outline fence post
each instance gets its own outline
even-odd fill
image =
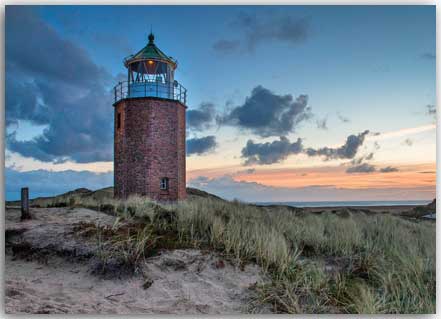
[[[31,219],[31,216],[29,210],[29,189],[26,187],[21,189],[21,220]]]

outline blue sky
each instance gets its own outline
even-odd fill
[[[352,102],[365,97],[364,107],[372,106],[376,99],[392,104],[403,101],[402,109],[410,109],[424,97],[428,103],[433,103],[435,98],[435,70],[432,63],[422,63],[421,56],[426,53],[435,53],[435,10],[433,6],[310,6],[278,7],[168,6],[138,7],[110,6],[39,7],[40,13],[46,22],[55,28],[62,37],[69,39],[85,48],[93,61],[109,70],[114,76],[123,71],[122,58],[137,51],[145,44],[151,26],[156,34],[156,42],[166,53],[177,58],[179,62],[178,77],[189,90],[189,105],[196,105],[207,100],[222,105],[227,100],[235,97],[239,100],[247,96],[256,83],[277,91],[295,94],[306,92],[313,98],[316,110],[325,112],[331,109],[341,109],[350,115],[356,113],[356,109],[343,100]],[[278,41],[264,40],[254,52],[220,54],[211,47],[219,39],[241,38],[240,31],[233,25],[235,16],[243,12],[274,20],[287,15],[308,21],[308,35],[304,42],[292,45]],[[387,115],[394,115],[394,108],[384,109]],[[329,106],[329,100],[336,102]]]
[[[190,155],[187,160],[188,176],[186,183],[210,190],[210,182],[217,185],[216,192],[229,198],[228,185],[222,193],[218,187],[220,177],[232,183],[256,183],[264,187],[281,187],[299,190],[312,185],[316,180],[280,178],[277,172],[307,169],[310,176],[325,166],[335,173],[329,182],[332,187],[351,190],[345,195],[335,192],[335,200],[355,200],[353,189],[376,189],[384,187],[384,199],[408,199],[387,190],[423,187],[424,191],[409,199],[429,198],[434,195],[435,185],[433,171],[430,180],[414,181],[422,167],[434,169],[436,144],[433,110],[436,100],[435,62],[436,46],[435,6],[113,6],[41,6],[37,7],[6,7],[6,107],[7,133],[6,166],[16,174],[41,169],[49,175],[54,171],[101,173],[112,169],[112,124],[113,109],[104,96],[125,72],[122,59],[144,47],[151,27],[158,47],[179,61],[176,79],[188,89],[188,110],[198,110],[202,104],[211,104],[211,122],[204,131],[188,128],[188,138],[200,139],[209,136],[216,136],[216,145],[211,145],[205,154]],[[306,107],[298,116],[298,120],[285,131],[266,134],[268,127],[251,127],[235,119],[216,124],[216,118],[232,118],[233,110],[245,105],[254,88],[261,86],[268,97],[291,96],[293,102],[300,96],[307,96],[308,117]],[[353,157],[330,158],[305,156],[304,152],[281,155],[273,143],[270,148],[259,148],[259,152],[271,151],[277,159],[272,163],[255,163],[253,173],[236,173],[245,169],[243,151],[248,140],[260,144],[277,142],[282,134],[291,144],[300,137],[305,148],[339,148],[351,134],[356,136],[366,130],[370,132],[360,143]],[[365,163],[376,168],[357,176],[346,173],[347,167]],[[370,179],[383,180],[380,169],[389,166],[398,168],[380,185],[360,181]],[[6,175],[7,192],[18,194],[20,180],[15,177],[10,184]],[[276,105],[261,105],[259,110],[276,110]],[[372,191],[372,196],[362,197],[374,200],[379,198],[378,191]],[[26,83],[26,95],[14,96],[25,90],[17,85]],[[26,36],[32,37],[33,45],[20,43],[28,40]],[[33,49],[36,61],[41,67],[32,66]],[[268,189],[266,201],[273,199],[272,191]],[[279,107],[287,109],[294,105],[290,102]],[[242,199],[253,200],[247,191]],[[307,200],[319,200],[320,196],[315,195]],[[208,182],[200,183],[200,177],[208,178]],[[276,200],[294,200],[288,196]],[[375,157],[368,158],[367,153],[375,153]],[[79,107],[74,106],[85,103],[92,105]],[[65,125],[82,121],[82,115],[85,123]]]

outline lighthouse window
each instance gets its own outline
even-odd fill
[[[121,127],[121,114],[119,113],[117,113],[117,129],[120,129]]]
[[[163,190],[168,190],[169,186],[169,179],[165,177],[163,178],[161,178],[160,185],[160,189]]]

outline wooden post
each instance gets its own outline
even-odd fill
[[[31,216],[29,210],[29,189],[26,187],[21,189],[21,220],[31,219]]]

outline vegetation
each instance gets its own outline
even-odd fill
[[[276,312],[299,313],[303,312],[312,313],[344,312],[351,313],[435,313],[435,224],[428,222],[416,223],[389,215],[368,216],[362,213],[350,214],[346,219],[333,214],[297,216],[283,209],[269,211],[243,204],[206,200],[195,200],[177,206],[177,229],[181,239],[196,243],[201,242],[209,243],[211,247],[233,256],[239,261],[255,261],[271,274],[273,283],[257,286],[260,302],[270,302]]]
[[[120,254],[128,264],[134,265],[157,249],[163,247],[192,247],[213,249],[241,265],[250,262],[258,263],[271,278],[271,282],[259,284],[254,287],[256,294],[250,305],[250,312],[257,312],[264,305],[270,304],[276,313],[435,313],[435,223],[427,221],[414,221],[387,214],[367,215],[363,212],[340,214],[306,214],[281,207],[265,208],[236,202],[227,202],[214,197],[198,196],[177,204],[161,205],[139,197],[132,197],[125,201],[119,201],[103,196],[99,198],[72,195],[62,201],[70,206],[83,206],[101,210],[119,216],[118,220],[133,226],[133,231],[122,232],[114,230],[110,237],[100,235],[100,243],[111,243],[115,253]],[[57,203],[46,202],[46,207]]]

